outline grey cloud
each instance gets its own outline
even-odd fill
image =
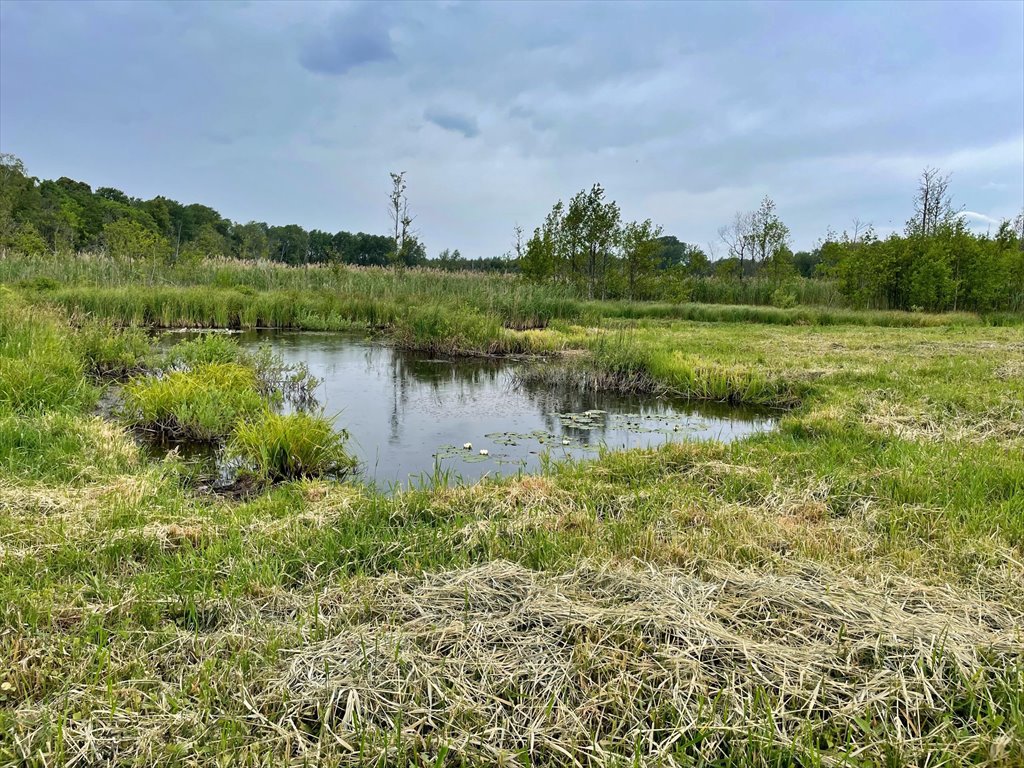
[[[436,107],[429,107],[424,113],[424,118],[429,122],[445,130],[461,134],[468,139],[478,136],[480,131],[475,117]]]
[[[908,215],[919,169],[928,164],[953,172],[954,201],[993,219],[1015,213],[1024,201],[1020,159],[1024,154],[1024,51],[1019,44],[1024,7],[1019,4],[936,5],[784,4],[366,3],[49,4],[1,0],[0,13],[0,142],[43,178],[68,175],[142,196],[157,194],[209,204],[233,218],[299,223],[309,228],[381,231],[389,225],[379,203],[387,195],[387,169],[407,169],[411,204],[428,248],[457,247],[469,256],[504,252],[515,220],[531,230],[554,201],[600,180],[629,217],[651,217],[681,239],[705,244],[732,213],[772,194],[799,247],[810,246],[828,226],[845,227],[853,216],[898,229]]]
[[[355,11],[337,14],[330,19],[326,28],[307,39],[301,50],[299,60],[304,68],[315,73],[331,75],[341,75],[361,65],[395,60],[395,54],[385,16],[369,6],[362,6]]]

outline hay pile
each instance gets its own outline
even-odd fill
[[[861,760],[895,755],[908,762],[941,748],[975,760],[1012,760],[1024,755],[1018,743],[974,735],[971,712],[998,713],[1023,677],[1023,613],[903,580],[868,585],[821,573],[796,578],[727,570],[698,578],[680,571],[584,569],[561,575],[542,574],[502,561],[469,569],[422,577],[372,579],[355,591],[320,598],[330,634],[288,652],[286,665],[260,697],[257,719],[288,743],[293,756],[332,754],[356,764],[370,754],[395,756],[397,744],[418,754],[467,758],[478,764],[611,765],[626,757],[673,766],[691,758],[720,759],[749,754],[818,752],[826,765],[855,743]]]

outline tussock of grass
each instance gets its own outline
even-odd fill
[[[347,432],[335,430],[331,421],[323,417],[306,413],[280,414],[264,412],[255,417],[245,420],[235,428],[227,445],[227,456],[258,477],[272,482],[348,474],[355,468],[356,461],[347,454],[344,445],[348,437]]]
[[[119,327],[109,320],[85,317],[76,322],[75,341],[89,373],[96,377],[122,378],[143,372],[149,367],[153,355],[151,341],[141,328]]]
[[[128,426],[162,439],[199,442],[225,439],[240,420],[261,412],[266,406],[259,392],[256,374],[250,369],[234,363],[209,363],[184,371],[176,371],[160,376],[151,376],[131,381],[123,387],[120,418]]]
[[[155,367],[158,372],[188,371],[207,364],[236,364],[250,369],[254,372],[260,393],[274,406],[286,400],[303,408],[315,404],[315,390],[320,382],[310,373],[306,364],[287,364],[266,344],[261,345],[254,351],[244,350],[233,337],[226,334],[212,332],[178,342],[165,351]]]

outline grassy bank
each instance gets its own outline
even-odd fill
[[[541,476],[380,496],[355,483],[309,479],[280,483],[243,502],[190,491],[175,460],[148,459],[124,429],[94,415],[108,358],[129,370],[146,355],[135,332],[109,329],[98,344],[94,322],[210,325],[256,305],[312,325],[312,307],[327,328],[371,325],[330,291],[291,294],[288,289],[37,285],[0,293],[0,701],[0,764],[49,765],[750,766],[1020,766],[1024,753],[1024,342],[1020,326],[990,327],[973,315],[900,329],[872,321],[804,324],[662,316],[658,307],[594,305],[529,332],[506,329],[500,309],[440,294],[435,305],[473,308],[455,320],[427,304],[417,315],[396,298],[386,332],[439,341],[463,333],[463,346],[482,349],[504,339],[525,339],[520,349],[579,350],[570,356],[607,376],[703,397],[790,406],[776,431],[731,444],[688,444],[605,455],[595,462],[555,467]],[[289,429],[269,423],[235,441],[255,469],[272,474],[288,464]]]
[[[432,325],[422,321],[424,312],[441,315],[464,336],[463,344],[485,348],[481,338],[495,343],[498,351],[511,352],[527,345],[515,332],[545,328],[554,323],[594,326],[606,320],[672,320],[717,323],[747,323],[777,325],[855,325],[897,327],[926,327],[960,325],[1024,325],[1022,316],[1001,314],[984,316],[967,313],[938,314],[850,310],[831,306],[806,305],[788,308],[728,304],[584,301],[558,285],[532,285],[513,276],[442,272],[420,269],[400,271],[336,266],[288,267],[278,264],[218,260],[174,266],[148,262],[125,262],[102,257],[83,256],[72,258],[7,256],[0,259],[0,280],[40,302],[56,303],[69,311],[82,311],[123,324],[171,327],[285,328],[315,330],[345,330],[354,326],[396,331],[393,337],[404,342],[416,338],[417,328]],[[483,323],[498,326],[509,333],[481,327]]]

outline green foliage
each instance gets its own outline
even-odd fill
[[[148,376],[130,381],[123,389],[120,419],[128,426],[164,439],[210,442],[226,438],[240,420],[262,411],[267,406],[260,394],[255,373],[250,369],[234,363],[211,363],[197,366],[186,371],[175,371],[159,376]]]
[[[789,286],[780,286],[772,293],[772,305],[776,307],[786,309],[794,307],[798,304],[796,293]]]
[[[654,286],[654,274],[664,259],[661,229],[649,221],[623,223],[617,202],[605,200],[605,190],[596,183],[589,191],[583,190],[576,194],[567,207],[559,200],[527,243],[519,264],[520,272],[528,279],[538,282],[552,281],[566,282],[589,298],[625,297],[642,298],[650,295]]]
[[[622,255],[626,286],[626,297],[632,300],[651,298],[654,293],[652,284],[662,248],[659,238],[662,231],[648,219],[642,222],[630,222],[623,226],[621,232]]]
[[[682,242],[676,236],[666,235],[657,238],[660,247],[658,268],[667,271],[680,268],[686,276],[703,276],[710,274],[710,261],[706,253],[698,246]]]
[[[32,256],[45,253],[48,249],[47,243],[32,223],[28,222],[18,226],[8,241],[12,250]]]
[[[215,209],[199,204],[184,204],[159,196],[147,201],[133,198],[119,190],[105,187],[92,190],[88,184],[65,178],[43,182],[28,176],[23,163],[11,154],[0,155],[0,248],[27,254],[104,249],[119,258],[136,259],[156,256],[190,264],[209,257],[232,256],[248,260],[271,259],[291,264],[338,262],[362,265],[386,265],[394,243],[386,236],[360,233],[307,231],[296,225],[270,226],[262,222],[234,223],[222,217]],[[424,247],[411,237],[405,258],[410,265],[425,260]],[[508,264],[491,262],[490,268],[508,270]]]
[[[126,219],[119,219],[105,225],[103,229],[103,239],[110,255],[116,258],[130,259],[153,258],[165,258],[169,253],[169,245],[166,239],[134,221]]]
[[[323,417],[306,413],[281,414],[264,411],[236,425],[227,446],[227,457],[258,477],[272,482],[346,474],[355,468],[356,461],[347,454],[344,445],[349,436],[343,431],[336,431],[330,420]]]
[[[935,311],[970,310],[988,312],[999,310],[1019,311],[1024,308],[1024,254],[1020,239],[1006,226],[1003,238],[975,235],[968,231],[962,219],[957,218],[950,223],[939,224],[930,234],[894,235],[880,241],[870,233],[857,239],[833,236],[822,247],[823,268],[838,280],[839,289],[854,306]]]

